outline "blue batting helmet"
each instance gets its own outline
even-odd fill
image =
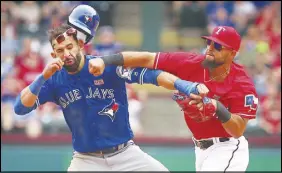
[[[68,18],[67,24],[68,22],[68,24],[76,29],[86,35],[85,44],[87,44],[95,35],[97,29],[99,25],[100,19],[100,18],[98,14],[95,9],[88,5],[77,5],[72,11]]]

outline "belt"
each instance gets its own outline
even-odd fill
[[[112,154],[122,149],[131,144],[133,144],[135,143],[131,140],[126,142],[113,147],[108,148],[101,150],[99,150],[94,152],[80,153],[82,154],[91,155],[98,156],[102,156],[106,154]]]
[[[213,145],[214,144],[215,144],[214,140],[212,139],[201,140],[197,140],[193,138],[192,138],[195,145],[201,149],[205,150],[206,149]],[[230,138],[224,137],[220,138],[214,138],[216,142],[218,140],[220,142],[225,142],[230,140]]]

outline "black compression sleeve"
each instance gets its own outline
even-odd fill
[[[104,56],[99,57],[102,59],[103,59],[103,60],[106,66],[107,65],[112,65],[123,66],[124,62],[123,55],[120,53],[116,54],[115,54]]]
[[[219,120],[223,123],[227,122],[231,117],[231,113],[226,109],[224,105],[218,101],[215,103],[217,103],[217,107],[216,114],[217,115]]]

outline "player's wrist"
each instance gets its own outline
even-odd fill
[[[46,80],[43,75],[44,74],[40,74],[29,86],[29,88],[31,92],[32,93],[37,96],[38,96],[39,93],[42,86],[46,81]]]
[[[192,82],[179,79],[177,79],[174,83],[174,88],[183,93],[189,96],[192,93],[196,94],[197,90],[196,85],[197,87],[198,83],[194,83]]]
[[[216,101],[216,114],[219,120],[223,123],[227,122],[231,117],[231,113],[226,109],[228,108],[224,108],[226,107],[221,103],[222,102]]]
[[[217,100],[213,99],[211,99],[211,101],[213,105],[215,107],[215,111],[217,108]]]
[[[40,74],[40,76],[42,76],[45,81],[50,77],[46,75],[47,74],[43,72],[43,73]]]
[[[110,65],[112,65],[123,66],[124,62],[124,59],[122,54],[120,53],[116,54],[114,54],[106,56],[102,56],[100,57],[104,62],[105,66]]]

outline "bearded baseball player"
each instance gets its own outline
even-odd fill
[[[95,59],[94,75],[98,75],[103,72],[105,65],[116,64],[126,67],[144,67],[154,69],[159,69],[175,75],[184,80],[199,82],[205,84],[209,89],[208,95],[201,100],[199,96],[191,95],[190,98],[180,93],[175,94],[173,98],[183,110],[186,123],[193,134],[193,140],[195,144],[196,164],[196,171],[246,171],[249,161],[249,155],[248,142],[243,135],[248,121],[255,118],[257,109],[258,101],[256,90],[252,81],[242,66],[234,62],[233,60],[239,50],[241,40],[240,36],[234,28],[226,26],[218,26],[213,31],[211,36],[203,36],[207,44],[205,55],[188,52],[161,52],[157,53],[145,52],[123,52],[117,55],[118,58],[99,58]]]
[[[54,52],[50,53],[53,59],[45,68],[42,73],[31,84],[21,91],[16,100],[14,108],[16,114],[21,115],[27,114],[46,102],[53,102],[61,107],[67,124],[72,134],[72,143],[74,151],[73,157],[70,165],[67,171],[169,171],[161,163],[142,151],[132,140],[134,136],[129,124],[128,105],[125,83],[137,83],[141,84],[146,83],[164,87],[171,90],[177,90],[188,95],[196,94],[200,93],[204,95],[208,94],[208,89],[202,84],[182,80],[171,74],[157,70],[152,70],[145,68],[124,68],[121,66],[112,65],[107,67],[102,75],[98,76],[93,76],[93,63],[97,57],[89,55],[83,55],[82,50],[84,46],[84,42],[77,37],[83,37],[78,34],[77,30],[66,24],[49,31],[49,40],[52,46]],[[85,40],[90,40],[94,37],[99,21],[99,17],[94,9],[87,7],[82,16],[78,17],[76,22],[81,24],[87,24],[91,32],[86,36]]]

